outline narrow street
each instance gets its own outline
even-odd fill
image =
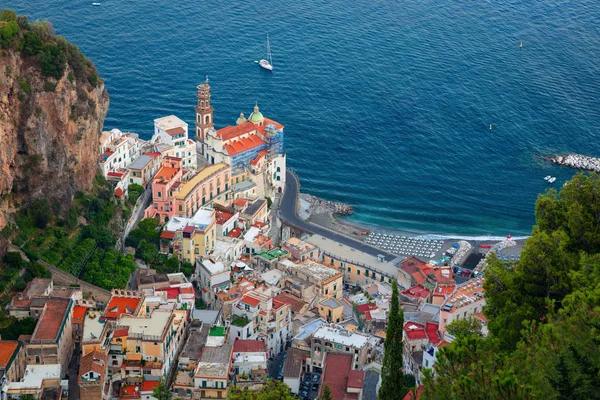
[[[69,364],[67,373],[69,382],[69,387],[68,400],[80,400],[80,392],[78,383],[78,379],[80,359],[80,345],[75,343],[72,356]]]

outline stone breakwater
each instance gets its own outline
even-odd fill
[[[324,200],[311,195],[305,194],[301,194],[301,198],[306,201],[310,204],[310,214],[321,215],[331,213],[335,215],[342,215],[340,216],[350,215],[353,213],[353,209],[351,206],[344,203]]]
[[[596,172],[600,172],[600,159],[598,158],[577,154],[570,154],[553,157],[549,159],[552,163],[577,169],[592,171]]]

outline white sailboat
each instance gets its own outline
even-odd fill
[[[273,69],[272,57],[271,52],[269,38],[268,33],[267,35],[267,55],[266,59],[262,59],[259,61],[259,65],[263,68],[267,70],[272,71]]]

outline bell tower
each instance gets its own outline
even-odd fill
[[[204,155],[204,145],[207,131],[214,128],[213,117],[213,108],[210,104],[210,96],[211,98],[209,81],[207,76],[205,82],[197,86],[197,93],[198,103],[195,108],[196,114],[195,129],[196,127],[195,138],[197,143],[197,147],[200,154]]]

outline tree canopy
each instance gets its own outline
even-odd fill
[[[600,399],[600,264],[600,176],[593,174],[576,174],[560,191],[552,190],[539,196],[535,208],[536,224],[523,249],[520,261],[507,263],[490,256],[485,271],[485,314],[488,320],[489,337],[479,337],[463,326],[454,328],[461,332],[452,344],[438,351],[435,371],[425,371],[424,399],[523,399],[528,398],[559,399]]]

